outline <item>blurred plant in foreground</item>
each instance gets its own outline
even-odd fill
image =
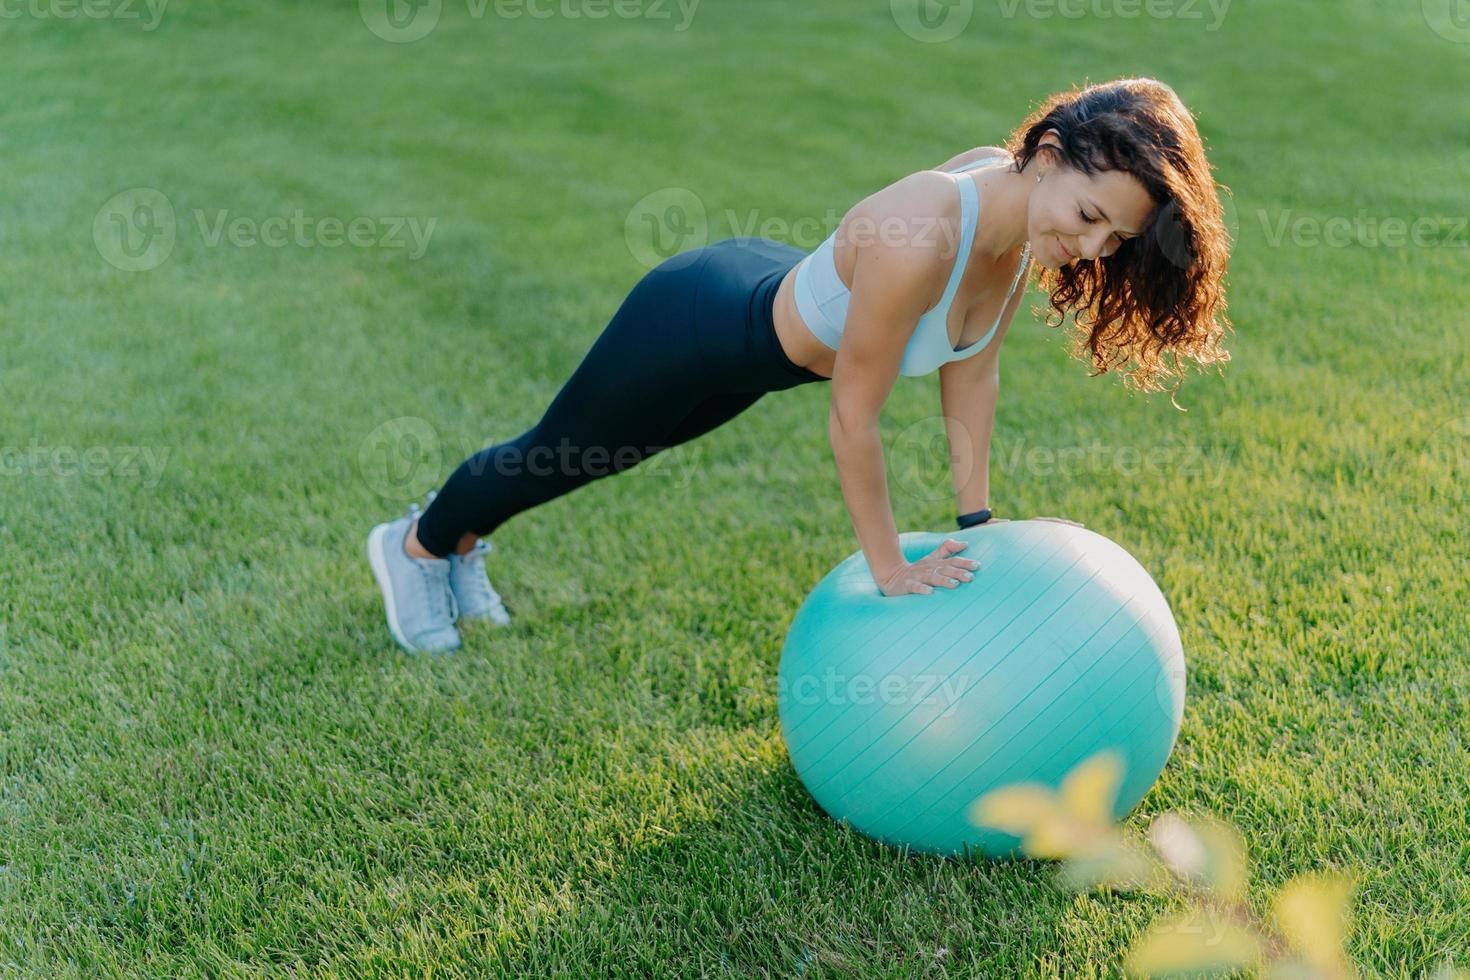
[[[1235,828],[1219,819],[1166,813],[1153,820],[1145,836],[1125,834],[1111,819],[1124,769],[1120,755],[1105,750],[1076,765],[1056,790],[1038,783],[1018,783],[994,789],[972,802],[967,815],[973,823],[1021,838],[1021,850],[1031,857],[1063,860],[1062,879],[1072,889],[1153,890],[1179,895],[1186,903],[1185,912],[1156,923],[1130,948],[1124,966],[1131,975],[1149,977],[1185,973],[1207,975],[1254,969],[1269,980],[1345,980],[1360,975],[1344,952],[1353,882],[1343,873],[1305,875],[1286,882],[1273,897],[1269,922],[1256,914],[1247,897],[1248,871],[1244,840]],[[1444,966],[1433,980],[1470,980],[1470,973]]]

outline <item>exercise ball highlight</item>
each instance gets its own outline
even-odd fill
[[[1147,571],[1118,544],[1084,527],[1022,519],[948,533],[907,532],[899,537],[906,560],[917,561],[951,537],[969,544],[957,554],[981,562],[973,580],[925,595],[883,596],[860,549],[831,570],[813,589],[795,615],[783,646],[778,673],[778,705],[781,728],[794,768],[813,798],[829,816],[881,841],[931,853],[1001,857],[1017,852],[1018,838],[971,823],[966,810],[975,799],[999,786],[1032,781],[1056,788],[1070,769],[1101,750],[1114,750],[1124,765],[1113,817],[1124,818],[1154,784],[1175,744],[1183,713],[1185,668],[1179,634],[1167,602]]]

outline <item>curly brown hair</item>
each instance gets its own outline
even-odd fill
[[[1047,326],[1060,327],[1073,312],[1075,328],[1072,356],[1091,359],[1096,376],[1118,367],[1126,385],[1144,392],[1165,390],[1164,380],[1178,376],[1170,391],[1172,402],[1184,375],[1182,360],[1191,359],[1201,368],[1231,359],[1221,345],[1229,325],[1223,281],[1230,247],[1222,206],[1193,116],[1169,85],[1151,78],[1125,78],[1051,95],[1014,131],[1005,144],[1021,171],[1037,153],[1042,136],[1054,129],[1060,143],[1060,162],[1089,175],[1105,170],[1119,170],[1135,176],[1157,206],[1144,232],[1123,242],[1111,255],[1040,272],[1039,283],[1051,296]]]

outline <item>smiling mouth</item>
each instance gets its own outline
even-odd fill
[[[1058,237],[1058,246],[1064,258],[1070,261],[1076,257],[1076,255],[1068,250],[1065,246]]]

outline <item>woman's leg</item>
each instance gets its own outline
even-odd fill
[[[670,434],[668,442],[672,446],[684,443],[710,431],[731,420],[760,399],[764,393],[737,392],[709,397],[687,415]]]
[[[671,445],[672,430],[709,394],[691,324],[694,291],[703,261],[685,261],[670,271],[653,270],[636,285],[536,425],[516,438],[487,448],[460,463],[421,518],[415,533],[420,546],[440,557],[457,548],[464,533],[487,536],[512,516],[563,495],[602,477],[625,471]]]
[[[764,393],[737,392],[707,398],[693,409],[664,439],[664,448],[671,448],[692,440],[728,422],[759,400]],[[466,532],[457,544],[455,550],[463,554],[483,532]],[[508,444],[504,444],[483,451],[481,455],[499,450]],[[530,433],[521,435],[520,439],[525,440]]]
[[[608,475],[623,472],[658,452],[700,436],[738,415],[768,392],[826,378],[791,364],[780,352],[771,315],[780,275],[805,253],[790,246],[756,239],[730,240],[705,247],[696,258],[684,252],[649,273],[635,287],[536,426],[511,441],[491,446],[461,463],[418,522],[417,541],[434,556],[446,555],[460,544],[464,534],[487,535],[512,516]]]

